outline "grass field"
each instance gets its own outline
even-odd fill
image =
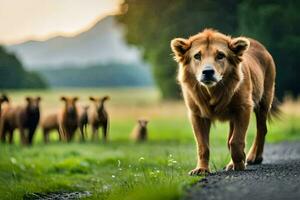
[[[80,97],[80,104],[88,104],[88,95],[111,95],[111,101],[107,103],[107,109],[110,115],[111,123],[108,143],[96,142],[89,142],[81,143],[78,136],[72,144],[57,143],[57,134],[53,133],[50,138],[52,142],[48,145],[42,144],[42,137],[40,129],[35,136],[34,147],[20,147],[17,131],[14,145],[0,144],[0,193],[1,199],[22,199],[24,195],[35,192],[40,193],[63,191],[89,191],[93,194],[87,199],[178,199],[184,193],[184,189],[199,179],[199,177],[190,177],[186,174],[196,165],[196,149],[192,132],[187,117],[183,102],[161,102],[159,93],[153,89],[92,89],[88,90],[78,89],[66,89],[54,91],[7,91],[14,104],[24,103],[23,97],[27,95],[40,95],[42,99],[41,106],[42,114],[53,112],[63,104],[58,100],[61,95],[76,95]],[[269,133],[266,138],[269,143],[287,140],[300,140],[300,104],[288,101],[283,106],[284,115],[280,121],[276,121],[269,126]],[[216,123],[211,132],[211,159],[210,166],[213,171],[223,168],[229,160],[229,153],[226,146],[228,128],[227,124]],[[149,142],[138,144],[129,141],[129,134],[139,117],[149,118]],[[251,144],[255,131],[254,116],[248,132],[247,149]]]

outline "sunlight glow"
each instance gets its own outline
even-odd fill
[[[69,36],[75,35],[89,28],[99,20],[104,17],[111,14],[115,14],[119,12],[119,4],[123,1],[119,0],[20,0],[0,0],[0,44],[14,44],[29,40],[44,40],[58,35]]]

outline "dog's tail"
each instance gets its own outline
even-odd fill
[[[280,107],[281,106],[281,102],[274,96],[273,101],[271,105],[271,106],[270,110],[268,114],[268,121],[271,122],[275,119],[273,118],[277,119],[280,119],[282,115],[282,111]]]

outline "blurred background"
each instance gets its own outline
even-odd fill
[[[181,199],[187,187],[200,179],[188,177],[186,173],[196,165],[196,148],[192,132],[176,79],[177,65],[173,58],[170,46],[171,39],[178,37],[189,37],[208,27],[233,36],[246,36],[254,38],[263,43],[274,57],[277,67],[276,93],[280,100],[285,100],[282,106],[283,113],[282,118],[269,126],[269,133],[266,139],[267,143],[300,140],[300,102],[295,100],[300,92],[299,76],[300,72],[300,26],[300,0],[111,0],[0,0],[0,94],[4,92],[9,96],[12,105],[25,104],[25,96],[41,96],[41,118],[63,106],[59,99],[63,95],[79,96],[78,106],[89,106],[94,109],[88,97],[109,95],[111,99],[105,104],[110,120],[109,138],[106,144],[99,141],[91,142],[91,128],[88,127],[86,143],[80,142],[79,132],[75,134],[74,142],[67,145],[58,141],[58,134],[51,133],[49,145],[44,145],[42,129],[38,128],[34,137],[34,145],[30,148],[21,147],[19,133],[15,133],[14,145],[0,143],[0,199],[25,199],[26,195],[66,191],[91,191],[90,199],[146,199]],[[229,162],[230,156],[226,143],[228,128],[228,123],[218,124],[212,127],[210,137],[211,155],[210,166],[212,171],[220,170]],[[147,142],[137,144],[129,141],[130,134],[140,118],[149,119]],[[246,148],[249,149],[256,132],[255,120],[253,115],[248,131]]]
[[[0,0],[0,85],[0,89],[25,88],[60,88],[73,87],[77,88],[96,87],[151,87],[157,88],[164,99],[180,98],[180,93],[175,78],[177,67],[171,56],[170,40],[175,37],[188,37],[207,27],[214,28],[222,32],[235,36],[243,35],[257,39],[265,45],[274,57],[277,67],[277,85],[276,90],[277,96],[281,99],[286,95],[297,97],[300,91],[300,85],[298,79],[300,60],[299,61],[300,30],[299,26],[300,18],[298,12],[300,1],[294,0],[283,1],[277,0],[217,0],[213,1],[205,0],[163,0],[91,0],[87,1],[55,0],[48,1],[30,0],[23,1],[11,0]]]

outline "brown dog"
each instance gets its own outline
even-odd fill
[[[8,131],[9,135],[9,143],[13,143],[13,133],[16,128],[18,128],[20,132],[21,142],[24,145],[28,144],[31,145],[32,143],[34,134],[40,118],[40,111],[39,104],[41,99],[40,97],[34,98],[30,97],[26,97],[26,102],[27,102],[25,106],[20,106],[14,107],[10,105],[3,110],[2,116],[0,122],[0,129],[1,139],[4,143],[6,139],[6,134]]]
[[[78,124],[82,139],[83,142],[85,140],[85,136],[87,133],[88,117],[88,112],[89,106],[82,106],[79,110],[79,120]]]
[[[148,133],[147,128],[148,120],[141,119],[136,122],[138,122],[134,129],[133,130],[131,134],[131,138],[135,141],[139,142],[146,141],[147,139]]]
[[[274,103],[275,71],[275,65],[272,57],[262,44],[252,39],[243,37],[232,38],[213,30],[207,29],[202,32],[187,39],[177,38],[171,41],[171,47],[175,55],[175,59],[179,64],[178,80],[181,86],[184,98],[197,143],[198,159],[197,167],[189,173],[190,175],[204,173],[209,171],[209,133],[211,122],[215,120],[230,121],[230,130],[228,140],[228,146],[230,150],[232,160],[227,166],[227,170],[245,170],[246,156],[244,152],[245,144],[245,136],[249,123],[251,112],[255,111],[257,122],[257,132],[255,140],[247,157],[247,163],[252,164],[261,163],[265,137],[267,130],[266,122],[268,114],[272,113],[272,111],[278,111],[278,107]]]
[[[91,110],[89,118],[89,122],[92,127],[92,140],[98,140],[98,131],[99,127],[102,127],[103,135],[103,141],[105,142],[107,139],[108,130],[109,126],[109,117],[104,105],[105,102],[110,99],[109,96],[105,96],[102,98],[91,97],[89,98],[93,103],[94,105],[92,110]]]
[[[69,142],[72,140],[75,133],[78,127],[78,112],[76,104],[78,97],[66,97],[62,96],[61,99],[65,104],[64,106],[58,115],[58,119],[59,131],[62,138],[68,142]]]
[[[59,136],[59,140],[61,140],[61,135],[59,133],[58,117],[58,113],[51,113],[43,118],[41,122],[41,127],[43,131],[44,141],[44,143],[48,143],[49,141],[49,135],[51,131],[56,130]]]

